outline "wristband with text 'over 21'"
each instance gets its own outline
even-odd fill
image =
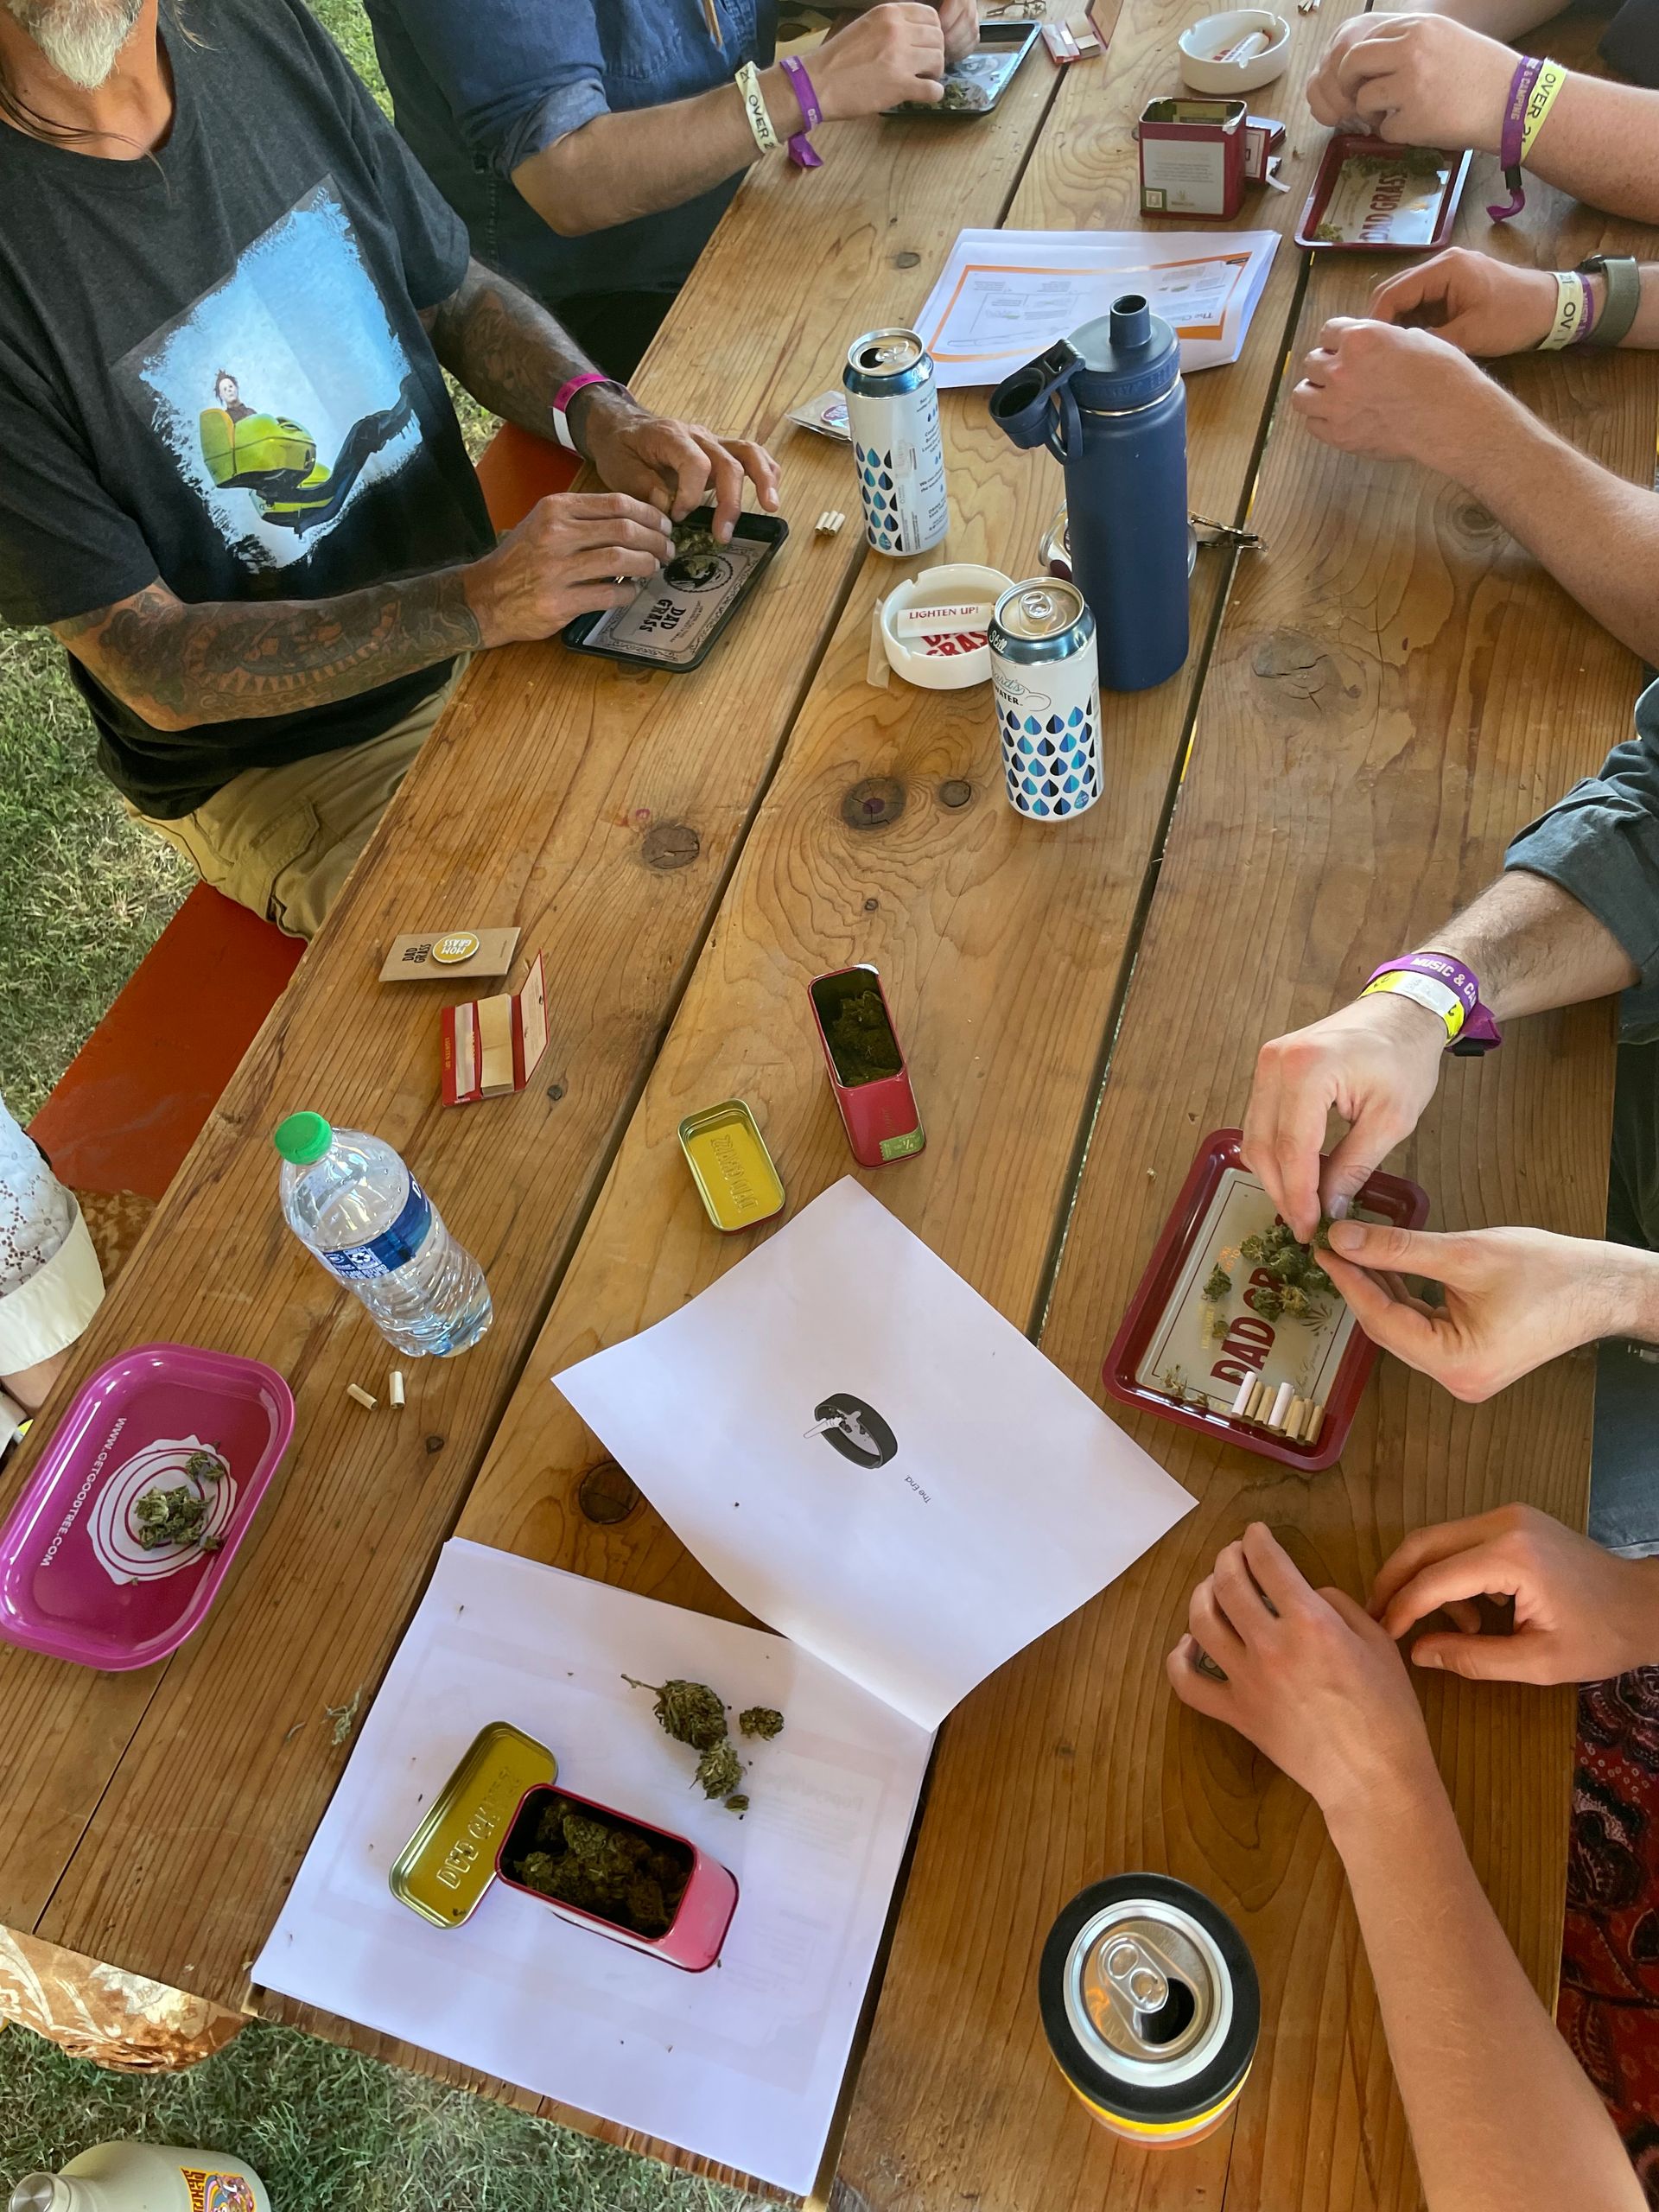
[[[1383,993],[1407,997],[1439,1018],[1446,1027],[1448,1051],[1465,1056],[1483,1054],[1502,1044],[1501,1032],[1490,1011],[1480,1000],[1478,982],[1472,970],[1449,956],[1429,951],[1414,954],[1384,964],[1375,970],[1361,994],[1362,997]]]

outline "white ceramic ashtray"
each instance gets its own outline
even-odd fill
[[[894,673],[921,688],[951,690],[969,687],[990,678],[988,644],[968,645],[964,639],[982,633],[989,610],[1014,580],[990,567],[957,563],[937,566],[896,585],[884,600],[881,620],[882,639],[887,661]],[[974,613],[944,623],[937,635],[899,635],[899,616],[924,608],[974,609]]]
[[[1179,35],[1181,73],[1186,86],[1196,92],[1214,96],[1242,95],[1270,83],[1285,71],[1288,56],[1290,27],[1287,20],[1264,9],[1244,9],[1202,17]]]

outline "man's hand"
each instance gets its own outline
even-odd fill
[[[1517,62],[1515,51],[1442,15],[1365,15],[1354,17],[1337,30],[1308,88],[1309,106],[1319,123],[1339,128],[1359,127],[1396,144],[1498,152],[1503,119]]]
[[[1382,282],[1374,290],[1370,304],[1373,319],[1386,324],[1432,327],[1438,338],[1468,355],[1490,358],[1535,348],[1548,336],[1554,322],[1558,289],[1550,272],[1511,265],[1484,253],[1454,246]]]
[[[939,103],[948,37],[942,12],[917,0],[884,0],[834,31],[810,58],[810,77],[826,121],[869,115],[903,102]]]
[[[1396,1641],[1439,1610],[1453,1619],[1454,1630],[1421,1635],[1410,1647],[1412,1663],[1474,1678],[1553,1684],[1605,1680],[1641,1666],[1659,1663],[1659,1560],[1623,1560],[1535,1509],[1514,1504],[1492,1512],[1417,1530],[1384,1563],[1371,1593],[1370,1611]],[[1483,1633],[1480,1599],[1514,1600],[1513,1625],[1508,1633]]]
[[[1491,421],[1515,404],[1470,359],[1435,332],[1338,316],[1326,322],[1292,393],[1291,405],[1319,439],[1344,451],[1388,460],[1412,460],[1453,476],[1473,445],[1485,435]]]
[[[1324,1262],[1338,1289],[1370,1338],[1468,1403],[1482,1402],[1546,1362],[1628,1325],[1639,1306],[1643,1274],[1659,1266],[1651,1255],[1619,1245],[1511,1226],[1448,1235],[1350,1222],[1333,1223]],[[1440,1284],[1445,1302],[1436,1306],[1410,1293],[1402,1278],[1407,1272]]]
[[[936,0],[944,39],[945,60],[949,62],[959,60],[976,49],[981,37],[977,0]]]
[[[581,394],[578,435],[583,451],[608,486],[678,520],[711,497],[715,505],[714,534],[722,543],[729,540],[741,508],[746,478],[755,486],[762,506],[770,513],[778,508],[779,467],[764,447],[746,439],[721,439],[702,426],[655,416],[615,390],[593,386],[591,401]]]
[[[1297,1236],[1306,1243],[1313,1234],[1322,1211],[1338,1217],[1388,1153],[1411,1134],[1436,1088],[1446,1042],[1445,1027],[1427,1010],[1395,995],[1381,994],[1360,1000],[1305,1029],[1269,1042],[1261,1050],[1243,1127],[1242,1154]],[[1350,1126],[1327,1160],[1321,1157],[1328,1116],[1334,1109]]]
[[[1353,1599],[1334,1588],[1314,1591],[1266,1526],[1257,1522],[1219,1554],[1213,1574],[1192,1594],[1188,1633],[1169,1656],[1166,1668],[1177,1696],[1188,1706],[1239,1731],[1314,1797],[1327,1817],[1375,1807],[1393,1817],[1403,1798],[1419,1788],[1435,1789],[1438,1780],[1420,1712],[1405,1669],[1392,1640]],[[1198,1666],[1200,1651],[1228,1677],[1220,1682]]]
[[[618,493],[566,494],[545,498],[495,548],[464,572],[466,595],[483,646],[548,638],[578,614],[626,604],[634,597],[638,584],[617,580],[652,575],[671,554],[670,524],[654,506]]]

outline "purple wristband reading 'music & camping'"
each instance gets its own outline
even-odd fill
[[[1486,211],[1493,223],[1507,220],[1522,209],[1525,197],[1522,170],[1522,160],[1527,107],[1535,85],[1544,65],[1541,59],[1523,56],[1515,71],[1504,113],[1500,145],[1500,158],[1505,184],[1512,196],[1506,206],[1490,205]]]
[[[1420,995],[1389,979],[1425,978],[1446,996],[1434,1004],[1432,993],[1421,992],[1420,1001],[1446,1022],[1449,1051],[1465,1055],[1484,1053],[1502,1043],[1502,1035],[1490,1010],[1481,1002],[1478,981],[1472,970],[1450,956],[1427,950],[1382,963],[1371,976],[1361,995],[1393,988],[1408,996]]]
[[[822,166],[822,159],[814,148],[808,134],[823,121],[823,113],[806,67],[798,57],[785,56],[780,63],[789,77],[803,116],[804,129],[788,140],[788,156],[791,163],[804,169]]]

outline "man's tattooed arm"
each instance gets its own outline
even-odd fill
[[[572,378],[594,371],[594,365],[546,309],[512,282],[474,259],[455,293],[422,317],[440,361],[472,395],[498,415],[544,437],[552,435],[552,398]],[[581,418],[590,397],[583,392],[573,404],[569,416],[573,433],[581,440]],[[615,405],[623,396],[613,391],[605,395],[607,405]],[[643,412],[630,401],[621,401],[633,412]]]
[[[201,723],[263,717],[325,705],[448,659],[482,642],[461,569],[454,569],[320,601],[187,604],[159,582],[105,609],[54,626],[56,636],[105,688],[157,729],[178,732]]]

